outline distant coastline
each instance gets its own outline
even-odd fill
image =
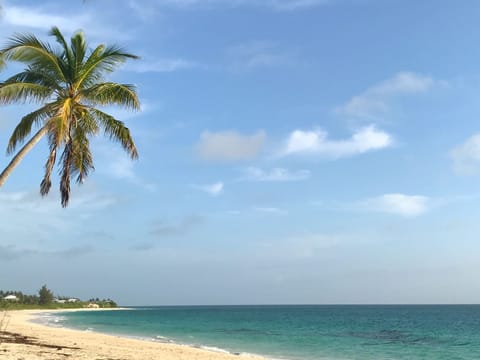
[[[25,294],[21,291],[8,291],[0,290],[0,310],[9,310],[52,309],[68,309],[89,308],[93,309],[102,308],[116,308],[117,304],[114,300],[110,299],[91,298],[88,300],[82,300],[78,297],[66,296],[61,296],[57,295],[44,284],[39,290],[37,295]]]

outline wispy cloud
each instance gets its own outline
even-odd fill
[[[43,198],[36,192],[6,192],[0,193],[0,213],[3,211],[7,212],[11,211],[15,211],[38,214],[42,213],[46,214],[57,211],[61,213],[63,211],[59,205],[59,197],[57,193],[52,191],[47,197]],[[72,197],[69,209],[78,209],[91,210],[105,208],[117,204],[120,200],[113,196],[100,194],[93,190],[91,190],[87,187],[83,186]]]
[[[342,140],[329,140],[327,132],[321,129],[312,130],[308,131],[298,130],[293,131],[288,137],[283,149],[280,152],[280,156],[292,155],[296,154],[303,155],[312,155],[334,159],[351,156],[385,148],[393,145],[393,139],[391,135],[383,131],[378,130],[375,126],[371,125],[360,129],[353,134],[350,138]]]
[[[131,63],[124,68],[127,70],[141,73],[154,72],[158,73],[173,72],[183,70],[187,70],[200,67],[200,65],[192,61],[181,58],[164,58],[162,59],[158,59],[154,61],[144,61],[142,60]]]
[[[391,193],[368,199],[359,203],[360,208],[364,210],[376,212],[389,213],[409,217],[419,216],[428,212],[431,206],[431,199],[425,196],[417,195],[407,195],[399,193]]]
[[[465,142],[457,146],[451,150],[450,155],[453,161],[453,167],[455,172],[460,175],[474,175],[479,173],[480,169],[480,134],[475,134],[467,139]]]
[[[99,146],[99,153],[101,156],[97,162],[101,164],[99,172],[105,175],[116,179],[123,180],[149,191],[155,191],[156,187],[155,185],[146,181],[138,175],[138,169],[136,169],[137,161],[133,160],[125,153],[120,149],[108,147],[103,144]]]
[[[281,215],[283,216],[288,214],[289,213],[285,210],[275,207],[268,207],[258,206],[253,208],[254,211],[259,213],[275,215]]]
[[[243,170],[244,174],[241,180],[247,181],[270,182],[280,182],[299,181],[308,179],[310,176],[310,170],[302,170],[294,171],[283,168],[274,168],[270,170],[264,170],[260,168],[256,167],[249,167]]]
[[[113,159],[109,162],[108,171],[110,176],[120,179],[135,180],[136,176],[134,170],[135,162],[125,155],[126,156],[119,156]]]
[[[94,247],[90,245],[77,245],[79,246],[75,246],[61,250],[56,251],[52,254],[54,255],[58,255],[62,257],[63,258],[73,258],[85,255],[94,252]]]
[[[271,260],[274,259],[280,260],[284,262],[287,260],[302,260],[310,259],[322,254],[328,249],[333,248],[343,243],[350,241],[349,237],[341,235],[332,235],[316,233],[303,233],[284,238],[260,242],[256,251],[260,257],[265,257]]]
[[[271,9],[277,11],[292,11],[310,8],[323,5],[330,3],[330,0],[157,0],[156,2],[157,6],[167,6],[186,9],[203,6],[242,7],[262,7]]]
[[[53,189],[47,197],[42,198],[37,190],[29,192],[0,192],[0,218],[9,218],[10,220],[2,223],[0,245],[6,241],[17,241],[25,247],[32,249],[38,248],[38,243],[51,245],[58,243],[59,247],[66,238],[75,241],[83,241],[83,234],[85,230],[81,225],[83,221],[123,202],[123,198],[112,194],[107,194],[100,192],[89,183],[72,189],[72,196],[68,209],[63,209],[60,204],[59,193]],[[92,225],[89,230],[96,229]]]
[[[230,47],[227,52],[230,63],[230,68],[234,71],[247,71],[259,68],[274,67],[274,66],[285,65],[291,61],[290,57],[288,54],[280,52],[276,45],[274,43],[266,41],[254,41]]]
[[[18,249],[16,246],[12,245],[0,245],[0,260],[3,261],[15,261],[16,259],[36,253],[36,251],[29,249]]]
[[[200,135],[200,140],[195,149],[199,157],[204,160],[211,161],[228,162],[243,161],[252,159],[259,155],[263,148],[265,142],[266,136],[264,131],[259,131],[251,135],[246,135],[233,131],[227,131],[215,132],[205,131]]]
[[[177,222],[171,222],[163,220],[158,220],[153,223],[150,232],[151,235],[158,237],[164,237],[181,236],[186,234],[204,221],[204,218],[198,215],[189,215],[182,219]]]
[[[436,80],[431,77],[411,72],[400,72],[393,76],[393,77],[367,88],[364,92],[351,98],[348,102],[336,108],[335,112],[339,114],[351,117],[356,117],[372,119],[383,116],[389,111],[393,98],[399,96],[412,95],[424,93],[435,86],[446,85],[445,81]]]
[[[140,242],[142,243],[137,243],[129,247],[130,250],[136,251],[140,252],[149,251],[155,248],[156,247],[154,243],[150,242]]]
[[[222,182],[216,182],[216,183],[204,185],[193,185],[193,187],[197,189],[207,193],[212,196],[218,196],[222,194],[224,190],[224,183]]]
[[[292,11],[301,9],[305,9],[322,5],[325,5],[331,2],[330,0],[271,0],[269,1],[263,1],[264,6],[269,6],[276,10],[283,11]],[[260,5],[263,2],[259,1],[255,2]]]
[[[14,261],[20,258],[28,256],[34,256],[38,255],[43,256],[50,256],[64,258],[74,258],[83,256],[88,254],[94,252],[94,247],[90,245],[85,245],[75,246],[58,250],[48,251],[41,249],[33,249],[19,248],[14,245],[0,245],[0,260],[5,261]]]
[[[140,2],[136,0],[128,0],[127,5],[134,14],[144,22],[153,20],[158,14],[157,9],[151,1],[145,1]]]

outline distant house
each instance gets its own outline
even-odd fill
[[[54,299],[54,302],[58,303],[63,304],[67,301],[63,299]]]
[[[94,303],[89,303],[87,306],[87,308],[100,308],[100,306],[98,304]]]
[[[5,296],[4,299],[4,300],[13,301],[18,301],[19,299],[14,295],[7,295],[9,296]]]
[[[75,298],[71,298],[66,301],[70,303],[74,303],[78,301],[79,301],[79,300]]]

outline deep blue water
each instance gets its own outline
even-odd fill
[[[273,358],[316,360],[322,359],[395,360],[435,359],[440,360],[480,359],[480,305],[438,306],[413,306],[203,306],[181,307],[155,307],[133,308],[128,310],[63,313],[59,315],[64,326],[101,332],[140,337],[192,345],[214,347],[237,353],[254,353]]]

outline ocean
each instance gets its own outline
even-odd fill
[[[256,354],[273,359],[308,360],[413,360],[417,359],[448,360],[480,359],[480,305],[430,306],[425,305],[393,306],[313,306],[183,306],[139,307],[116,311],[77,312],[52,314],[44,320],[57,325],[78,329],[142,338],[155,341],[179,343],[219,351]]]

